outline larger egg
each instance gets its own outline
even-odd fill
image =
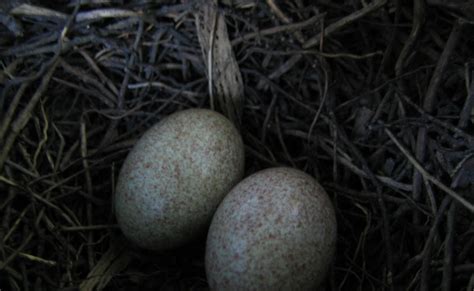
[[[115,211],[119,226],[126,237],[140,247],[152,250],[164,250],[179,247],[191,241],[206,231],[218,205],[231,188],[242,178],[244,169],[244,151],[242,139],[238,131],[230,121],[222,115],[213,111],[204,109],[189,109],[172,114],[145,132],[128,155],[120,171],[115,196]]]
[[[207,277],[211,290],[314,290],[323,280],[334,255],[336,240],[336,221],[334,209],[328,196],[322,187],[308,174],[292,168],[271,168],[253,174],[236,185],[221,203],[212,221],[207,238],[205,264]]]

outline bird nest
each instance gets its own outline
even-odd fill
[[[200,239],[178,250],[158,253],[139,250],[124,239],[116,224],[112,201],[118,173],[126,155],[144,131],[169,114],[187,108],[211,108],[225,114],[241,130],[246,150],[246,175],[280,164],[301,169],[316,178],[328,192],[335,206],[338,223],[337,251],[322,290],[474,290],[474,232],[473,227],[474,136],[473,21],[474,5],[467,1],[416,0],[262,1],[250,0],[220,1],[71,0],[72,1],[5,1],[0,4],[0,225],[0,290],[115,290],[148,289],[173,290],[208,289],[203,264],[205,240]]]

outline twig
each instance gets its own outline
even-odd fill
[[[278,78],[287,72],[292,68],[301,60],[302,56],[303,55],[298,54],[291,57],[284,63],[267,77],[271,80],[276,79]],[[261,88],[263,85],[263,81],[261,81],[257,86],[257,88]]]
[[[6,243],[18,227],[23,219],[27,213],[31,208],[32,207],[27,206],[20,214],[13,224],[11,226],[9,230],[2,239],[2,243]]]
[[[102,81],[102,82],[107,84],[107,85],[114,95],[118,95],[119,91],[115,85],[102,71],[96,63],[92,58],[86,51],[82,49],[78,49],[77,51],[81,54],[94,71],[99,77]]]
[[[32,262],[35,262],[43,264],[49,266],[56,266],[57,264],[57,262],[52,260],[49,260],[23,252],[19,252],[18,255],[20,257],[27,259]],[[14,250],[13,248],[9,247],[8,247],[9,249]]]
[[[14,251],[5,261],[1,262],[0,263],[0,271],[2,270],[9,265],[10,262],[17,257],[22,250],[27,246],[33,237],[34,233],[30,233],[24,240],[20,246],[16,249]]]
[[[449,123],[442,121],[428,113],[401,92],[400,91],[398,95],[397,96],[410,105],[424,117],[435,124],[440,126],[446,129],[467,140],[469,143],[474,142],[474,136],[472,136],[461,129]]]
[[[285,15],[285,14],[278,6],[275,2],[274,0],[266,0],[266,2],[269,6],[271,8],[272,12],[276,14],[278,18],[279,18],[285,22],[288,23],[291,21],[289,17]]]
[[[393,24],[388,21],[389,25],[393,25],[391,33],[390,39],[384,53],[383,52],[383,57],[379,68],[376,74],[375,83],[378,84],[382,76],[382,73],[384,73],[389,62],[391,61],[395,43],[398,35],[398,26],[400,22],[401,8],[401,0],[394,0],[392,6],[393,4],[395,12],[393,16],[394,20]],[[388,11],[385,10],[385,11],[388,19]]]
[[[14,143],[17,137],[22,130],[26,125],[31,118],[31,114],[33,110],[36,106],[44,92],[45,92],[58,64],[58,60],[55,60],[44,77],[40,85],[33,96],[31,98],[26,106],[12,125],[11,128],[11,132],[3,146],[3,148],[0,154],[0,173],[2,172],[3,166]]]
[[[405,44],[398,58],[395,66],[395,70],[396,76],[400,76],[402,74],[406,59],[410,53],[416,41],[421,30],[422,25],[424,24],[425,16],[425,7],[424,0],[413,0],[413,20],[412,29],[408,38],[405,42]]]
[[[134,40],[133,47],[133,53],[129,57],[126,64],[125,73],[121,83],[119,94],[117,97],[117,104],[116,108],[120,110],[124,108],[125,104],[125,95],[126,95],[131,74],[131,68],[135,62],[136,54],[138,47],[143,36],[144,29],[144,25],[143,21],[139,21],[138,26],[137,33]],[[99,148],[103,147],[109,143],[116,128],[120,120],[112,120],[99,146]]]
[[[271,9],[277,16],[281,20],[285,23],[289,25],[292,21],[279,7],[275,2],[274,0],[266,0],[267,3]],[[296,38],[301,44],[305,42],[305,39],[301,31],[296,30],[295,29],[294,34]]]
[[[427,91],[424,100],[423,109],[428,113],[432,112],[436,103],[436,93],[440,84],[443,73],[448,63],[449,58],[454,50],[455,47],[461,34],[461,24],[457,21],[454,25],[444,49],[434,71]],[[416,147],[416,159],[423,163],[425,159],[425,154],[427,139],[427,127],[421,127],[418,132]],[[419,200],[421,193],[421,186],[422,184],[420,172],[415,170],[413,178],[413,196],[415,200]]]
[[[282,148],[286,158],[290,162],[292,166],[296,168],[296,165],[294,161],[289,152],[284,140],[281,128],[279,114],[278,109],[277,107],[277,111],[274,115],[276,126],[277,136]]]
[[[386,133],[399,149],[405,156],[409,161],[422,176],[423,178],[428,180],[454,199],[470,211],[474,213],[474,206],[461,196],[451,189],[445,185],[433,176],[426,171],[421,165],[398,140],[389,129],[385,127],[384,130]]]
[[[92,183],[91,175],[90,170],[88,159],[87,140],[87,136],[85,122],[83,117],[80,126],[81,148],[80,147],[83,164],[85,177],[86,181],[86,185],[87,193],[91,196],[93,196]],[[91,270],[95,264],[94,260],[93,237],[93,233],[89,232],[87,235],[87,242],[88,242],[87,246],[89,269]],[[87,223],[91,225],[93,224],[92,217],[93,216],[92,211],[92,204],[90,200],[88,200],[86,206]]]
[[[90,21],[103,19],[106,18],[117,18],[132,17],[136,17],[141,16],[141,13],[129,10],[118,8],[105,8],[101,9],[98,9],[90,11],[78,13],[76,17],[76,22]]]
[[[68,232],[81,231],[103,230],[109,229],[113,229],[118,228],[118,225],[92,225],[88,226],[69,226],[71,227],[66,226],[62,227],[61,230],[62,231]]]
[[[17,271],[14,269],[8,266],[6,266],[2,268],[5,271],[10,275],[15,278],[15,279],[20,280],[22,279],[22,275]],[[4,264],[4,262],[0,260],[0,266]]]
[[[10,12],[12,15],[21,16],[31,16],[49,18],[54,18],[65,21],[68,17],[69,16],[65,14],[51,9],[33,5],[27,4],[22,4],[12,9]]]
[[[394,290],[393,279],[394,272],[391,233],[390,228],[390,224],[384,197],[382,193],[382,186],[370,168],[367,162],[362,155],[362,154],[352,143],[341,129],[337,130],[338,136],[349,148],[353,154],[359,161],[362,166],[363,171],[365,172],[376,188],[377,200],[378,206],[379,206],[382,218],[382,235],[385,248],[386,258],[386,270],[384,278],[388,285],[390,290]]]
[[[261,30],[257,32],[252,32],[232,40],[231,45],[235,46],[245,41],[263,36],[268,36],[274,34],[285,32],[293,32],[315,24],[321,21],[321,19],[327,14],[323,13],[323,14],[316,15],[306,20],[301,22],[284,25],[274,27]]]
[[[314,127],[316,124],[318,120],[324,106],[326,102],[327,96],[328,96],[329,78],[327,70],[323,67],[324,79],[324,88],[322,91],[321,101],[317,111],[313,119],[309,128],[308,135],[308,140],[309,140],[312,134]]]
[[[442,220],[442,218],[452,200],[451,196],[446,196],[441,203],[438,211],[432,224],[427,238],[426,239],[421,255],[422,260],[420,284],[420,290],[425,291],[429,291],[429,286],[430,270],[432,258],[432,245],[435,237],[437,233],[438,227]]]
[[[0,9],[0,23],[4,25],[7,29],[15,35],[15,37],[22,37],[24,33],[24,30],[22,24],[21,26],[21,22],[16,19],[12,16],[8,14],[3,12]]]
[[[461,21],[456,21],[452,29],[443,51],[441,55],[434,71],[427,91],[424,100],[423,107],[427,112],[431,113],[436,105],[436,100],[438,89],[440,85],[442,80],[443,74],[449,62],[450,56],[454,51],[462,32],[463,25]]]
[[[447,232],[445,241],[444,254],[443,270],[442,291],[450,291],[452,284],[453,267],[454,261],[454,253],[453,249],[455,233],[455,223],[456,207],[456,203],[452,203],[448,212],[447,223]]]
[[[469,85],[468,88],[467,96],[460,114],[459,118],[458,127],[461,128],[466,128],[468,124],[472,114],[474,106],[474,79],[470,81],[470,87]],[[465,79],[466,77],[466,82],[469,82],[468,76],[466,73]]]
[[[183,86],[183,88],[179,89],[174,88],[162,82],[156,81],[151,81],[153,82],[139,83],[129,84],[127,88],[131,90],[152,87],[163,89],[168,91],[174,94],[179,94],[188,97],[194,98],[198,97],[202,97],[202,94],[200,93],[188,90],[183,89],[187,86]]]
[[[370,13],[375,11],[384,6],[387,2],[387,0],[377,0],[368,5],[361,9],[343,18],[328,26],[324,30],[324,32],[313,37],[308,40],[303,44],[303,48],[306,49],[319,45],[322,36],[327,37],[332,34],[356,21]]]
[[[46,32],[42,34],[37,35],[38,38],[31,42],[26,43],[15,46],[2,51],[0,51],[0,54],[7,56],[11,55],[19,57],[26,53],[29,54],[33,52],[37,49],[44,46],[50,44],[59,38],[60,32],[56,31],[54,32]]]
[[[129,10],[118,8],[104,8],[85,12],[78,13],[74,21],[78,22],[90,21],[107,18],[112,18],[135,17],[142,15],[137,12]],[[33,5],[27,4],[23,4],[11,10],[10,13],[17,16],[29,16],[51,18],[55,19],[64,20],[68,19],[68,15],[51,9]]]
[[[207,55],[208,77],[208,88],[209,92],[211,109],[213,110],[215,109],[213,84],[214,76],[214,71],[213,66],[214,60],[213,56],[214,50],[214,45],[216,36],[216,32],[219,15],[217,9],[213,8],[208,8],[211,9],[209,10],[214,12],[213,18],[212,19],[212,23],[209,40],[209,49]]]
[[[374,11],[375,11],[383,6],[387,3],[387,0],[379,0],[373,2],[369,5],[347,16],[332,24],[325,28],[323,32],[311,38],[305,42],[302,46],[305,50],[315,46],[319,45],[321,40],[325,37],[327,37],[357,20]],[[293,67],[302,57],[302,55],[294,55],[289,59],[269,76],[270,79],[275,79],[279,77],[285,73]],[[260,83],[258,87],[262,86]]]
[[[0,141],[3,141],[11,121],[16,111],[16,109],[26,89],[30,83],[28,82],[24,82],[20,87],[16,93],[8,108],[8,110],[5,115],[0,126]]]
[[[62,68],[67,72],[73,75],[81,81],[90,84],[98,89],[101,94],[96,96],[100,96],[100,100],[105,104],[110,107],[114,107],[117,101],[117,97],[106,88],[105,88],[103,84],[83,70],[79,68],[72,66],[65,61],[60,62]]]

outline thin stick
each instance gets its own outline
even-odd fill
[[[456,203],[452,203],[448,212],[447,223],[447,232],[445,240],[443,270],[442,291],[449,291],[451,290],[453,271],[453,265],[454,261],[453,259],[454,255],[453,246],[454,245],[455,227]]]
[[[464,105],[460,114],[458,125],[459,128],[465,128],[468,126],[469,120],[472,114],[472,111],[474,107],[474,80],[472,80],[468,89],[468,92]],[[466,75],[466,82],[469,82],[467,74]]]
[[[56,266],[57,264],[57,262],[52,260],[49,260],[23,252],[19,252],[18,255],[20,257],[30,260],[30,261],[40,263],[49,266]],[[13,248],[7,247],[10,249],[14,250]]]
[[[442,80],[443,74],[448,64],[450,56],[454,51],[462,32],[463,24],[457,20],[455,24],[454,24],[444,49],[434,71],[427,91],[425,97],[423,107],[428,113],[432,112],[436,105],[437,92]]]
[[[91,21],[104,19],[105,18],[115,18],[132,17],[136,17],[141,15],[140,13],[135,11],[118,8],[105,8],[84,12],[78,13],[75,19],[75,22]],[[23,4],[13,9],[12,9],[10,13],[17,16],[32,16],[48,18],[55,18],[61,20],[66,20],[68,17],[68,15],[58,11],[43,7],[27,4]]]
[[[400,76],[402,74],[405,61],[408,56],[412,51],[413,46],[414,46],[420,32],[425,19],[425,9],[424,0],[415,0],[413,3],[413,8],[414,12],[412,29],[408,38],[405,42],[405,44],[400,54],[396,63],[395,68],[396,76]]]
[[[4,117],[0,126],[0,141],[4,140],[4,137],[10,124],[11,120],[12,120],[15,113],[17,107],[25,91],[29,84],[29,82],[24,82],[20,87],[16,93],[8,108],[8,110]]]
[[[423,108],[427,113],[431,113],[435,107],[437,91],[441,82],[441,78],[445,70],[451,55],[454,50],[459,38],[460,38],[462,25],[458,20],[452,28],[450,35],[434,71],[427,90],[424,100]],[[420,127],[417,134],[415,156],[417,160],[423,163],[426,157],[426,145],[428,136],[426,127]],[[420,198],[422,190],[422,176],[427,177],[419,171],[414,171],[413,176],[413,187],[412,196],[416,201]],[[414,213],[413,219],[415,224],[419,224],[419,214]],[[465,200],[450,189],[443,185],[448,190],[454,193],[459,198]],[[431,176],[437,183],[441,183],[438,180]],[[473,206],[466,201],[471,207]]]
[[[237,45],[245,41],[255,38],[285,32],[293,32],[315,24],[321,21],[321,19],[327,14],[323,13],[323,14],[316,15],[306,20],[301,22],[283,25],[261,30],[257,32],[252,32],[237,38],[232,41],[231,44],[233,46]]]
[[[88,156],[87,149],[87,142],[86,125],[84,120],[82,118],[80,126],[81,146],[80,147],[84,170],[85,174],[87,191],[90,196],[93,196],[92,186],[92,182],[89,164],[87,157]],[[89,268],[92,269],[95,264],[94,260],[93,239],[93,233],[89,232],[87,235],[88,246],[87,247]],[[89,198],[87,202],[86,209],[87,221],[89,225],[93,225],[92,218],[92,204]]]
[[[58,64],[58,59],[56,59],[51,66],[44,77],[40,85],[26,106],[12,125],[11,128],[11,132],[3,146],[3,150],[0,154],[0,173],[2,170],[5,162],[7,158],[9,153],[13,146],[17,137],[22,130],[26,125],[31,118],[31,114],[33,110],[39,101],[44,92],[45,92]]]
[[[25,239],[22,243],[5,261],[1,262],[0,263],[0,271],[7,267],[9,263],[17,257],[22,250],[26,247],[33,237],[34,233],[30,233]]]
[[[333,23],[324,29],[324,32],[317,35],[313,37],[308,40],[303,44],[303,48],[305,49],[316,46],[320,43],[322,37],[326,37],[339,30],[347,26],[365,16],[368,14],[373,12],[384,6],[387,2],[387,0],[378,0],[380,1],[375,1],[361,9]]]
[[[288,16],[285,15],[285,14],[278,6],[274,1],[275,0],[266,0],[267,3],[271,9],[277,16],[279,18],[283,21],[287,23],[288,23],[291,21]]]
[[[442,121],[439,119],[433,116],[428,113],[402,93],[396,95],[410,105],[424,117],[435,124],[441,126],[441,127],[451,131],[457,135],[464,138],[465,139],[469,142],[474,142],[474,136],[472,136],[464,131],[460,128],[455,126],[450,123]]]
[[[461,196],[434,177],[423,168],[423,167],[415,158],[399,141],[388,128],[384,128],[385,132],[405,156],[409,161],[423,177],[423,178],[428,180],[454,199],[474,214],[474,206]]]
[[[62,231],[68,232],[81,231],[103,230],[108,229],[114,228],[118,228],[118,225],[91,225],[87,226],[69,226],[71,227],[66,226],[62,227],[61,230]]]
[[[21,280],[23,276],[14,269],[8,266],[6,266],[2,269],[11,275],[13,277],[18,280]],[[0,260],[0,265],[3,265],[4,263],[4,262]]]
[[[301,45],[304,49],[308,49],[315,46],[319,45],[323,41],[324,37],[327,37],[357,20],[378,9],[384,6],[387,2],[387,0],[379,0],[349,15],[330,25],[322,32],[311,38]],[[303,56],[301,55],[294,55],[288,60],[282,66],[278,68],[271,74],[270,73],[269,79],[274,79],[279,77],[286,72],[298,62]],[[262,86],[261,81],[258,86],[258,88]]]
[[[450,196],[446,196],[441,203],[437,213],[432,224],[427,238],[426,239],[425,244],[422,251],[420,256],[422,260],[420,284],[420,290],[424,291],[428,291],[429,289],[430,268],[432,259],[432,255],[433,243],[435,238],[437,234],[438,227],[442,220],[442,218],[452,200]]]
[[[102,82],[106,84],[113,93],[113,94],[117,96],[119,95],[119,91],[115,85],[102,71],[96,63],[92,58],[86,51],[82,49],[80,49],[76,50],[80,53],[91,67],[94,72],[98,75]]]
[[[309,129],[308,134],[308,142],[312,134],[314,127],[316,124],[318,120],[324,106],[325,105],[328,93],[329,83],[329,78],[327,70],[323,68],[324,76],[324,87],[321,99],[321,102],[315,115]]]
[[[215,108],[214,102],[213,85],[213,56],[215,37],[218,19],[218,13],[216,9],[213,9],[210,11],[214,11],[214,15],[209,42],[209,47],[207,63],[208,61],[208,88],[210,97],[210,101],[211,109],[214,110]]]
[[[386,269],[384,277],[386,276],[386,281],[389,287],[389,290],[394,290],[393,281],[393,271],[394,273],[393,264],[392,242],[391,237],[390,224],[387,212],[387,208],[385,204],[385,199],[382,193],[382,187],[381,183],[377,179],[375,175],[369,167],[367,162],[362,155],[362,154],[353,144],[349,139],[345,133],[339,128],[334,121],[334,126],[336,127],[336,131],[339,139],[348,146],[351,151],[362,166],[362,170],[366,173],[368,177],[376,187],[377,198],[377,202],[379,206],[382,218],[382,235],[385,247],[386,259]]]
[[[73,75],[81,81],[85,83],[91,84],[93,86],[98,89],[98,91],[103,95],[97,95],[103,103],[110,107],[114,107],[114,106],[117,101],[117,97],[112,93],[96,78],[90,75],[85,71],[77,67],[72,66],[65,61],[60,62],[62,68],[67,72]]]
[[[267,3],[273,12],[274,13],[275,13],[277,17],[285,23],[289,25],[292,21],[279,7],[275,2],[274,0],[266,0]],[[305,41],[305,39],[301,31],[295,30],[294,33],[294,35],[299,42],[303,44]]]
[[[137,50],[142,38],[144,30],[144,22],[139,20],[137,32],[133,45],[133,52],[127,61],[126,65],[125,74],[122,80],[118,96],[117,97],[117,104],[116,108],[120,110],[124,109],[125,103],[125,96],[127,92],[128,86],[131,76],[131,69],[135,62],[136,55]],[[101,142],[100,143],[99,148],[106,146],[111,141],[116,128],[119,124],[119,120],[112,120],[108,127],[108,128]]]

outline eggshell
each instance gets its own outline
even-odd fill
[[[140,139],[128,155],[119,174],[115,198],[115,208],[118,224],[126,237],[140,247],[152,250],[164,250],[182,246],[206,231],[218,205],[231,188],[242,179],[244,168],[244,148],[240,134],[231,122],[222,115],[213,111],[204,109],[189,109],[172,114],[148,130]]]
[[[211,290],[313,290],[322,282],[333,257],[335,249],[337,227],[334,209],[328,196],[324,190],[312,177],[301,171],[290,168],[271,168],[253,174],[236,185],[221,203],[213,218],[207,238],[205,263],[207,277]]]

